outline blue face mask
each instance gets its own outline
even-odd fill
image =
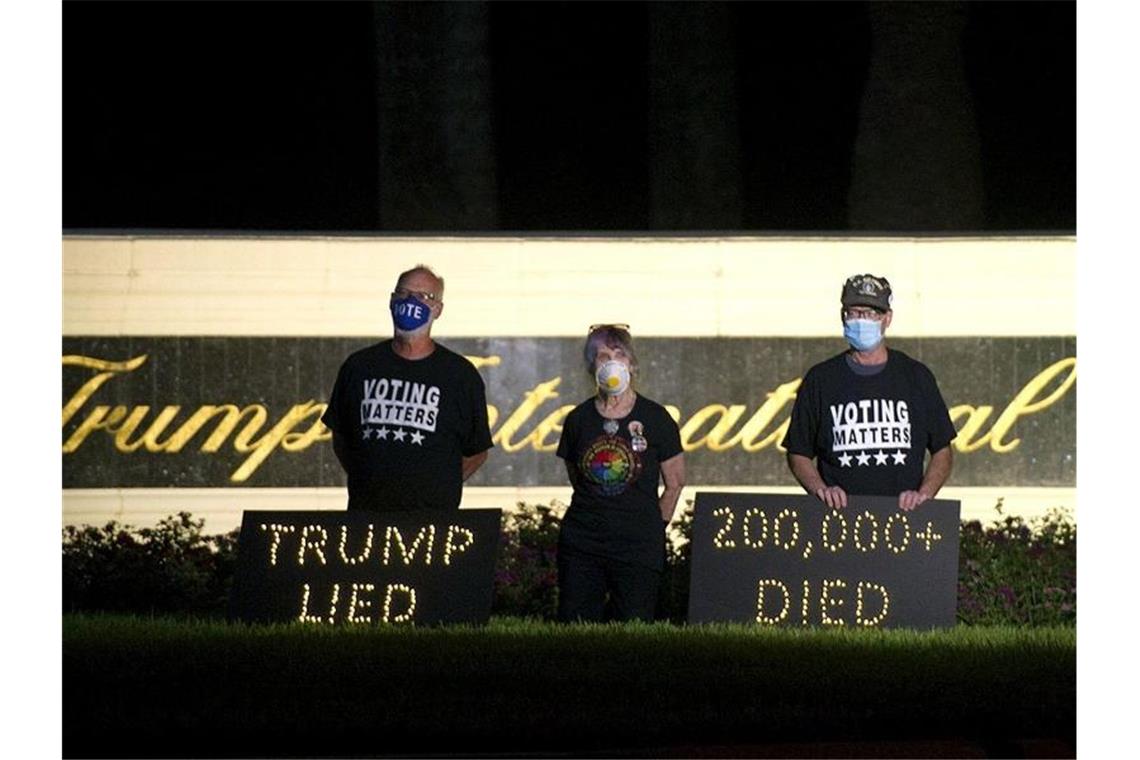
[[[856,351],[865,352],[870,351],[877,347],[882,341],[882,334],[881,323],[867,319],[853,319],[844,322],[844,336],[848,342]]]
[[[413,331],[423,326],[431,319],[431,308],[412,296],[392,301],[390,307],[394,322],[397,328],[403,331]]]

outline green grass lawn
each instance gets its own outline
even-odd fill
[[[104,616],[65,616],[63,624],[63,719],[65,756],[303,756],[508,753],[633,754],[662,748],[743,745],[763,743],[970,739],[992,746],[1024,739],[1049,739],[1076,746],[1076,629],[959,627],[942,632],[770,629],[732,625],[681,627],[666,625],[565,626],[502,618],[483,628],[329,628],[301,626],[265,626]]]

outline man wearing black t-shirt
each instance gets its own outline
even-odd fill
[[[323,421],[333,432],[333,448],[348,477],[349,509],[394,510],[427,509],[449,510],[459,508],[463,482],[483,464],[491,447],[484,382],[470,361],[432,340],[430,330],[442,312],[444,281],[422,264],[401,274],[388,302],[394,325],[394,338],[355,352],[341,366]]]
[[[931,370],[899,350],[888,350],[883,337],[892,320],[890,283],[884,278],[866,274],[853,276],[845,282],[841,295],[843,330],[851,350],[813,366],[805,376],[794,405],[788,430],[783,441],[790,469],[803,488],[833,508],[845,508],[848,494],[897,496],[900,509],[910,511],[936,495],[949,476],[952,465],[951,441],[957,436]],[[927,450],[931,455],[924,472],[923,466]]]

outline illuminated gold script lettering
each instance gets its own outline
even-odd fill
[[[706,446],[711,451],[724,451],[738,445],[746,451],[752,453],[773,444],[783,451],[779,445],[790,423],[790,417],[786,418],[763,438],[759,438],[783,409],[795,399],[801,379],[779,385],[775,391],[768,393],[765,401],[735,435],[725,439],[748,408],[743,405],[726,406],[715,404],[700,408],[681,428],[682,445],[685,451],[691,451]],[[693,436],[714,416],[717,420],[709,432],[701,438],[693,440]]]
[[[331,440],[331,433],[318,421],[327,405],[310,400],[295,405],[267,431],[258,436],[268,419],[268,410],[262,405],[251,405],[241,409],[231,404],[201,406],[165,440],[158,439],[182,409],[178,405],[166,406],[139,437],[131,440],[151,408],[145,404],[134,407],[95,405],[63,445],[63,453],[74,453],[92,432],[101,430],[114,436],[115,449],[123,453],[132,453],[143,447],[150,453],[178,453],[210,421],[221,414],[221,419],[211,435],[201,444],[200,451],[215,453],[242,421],[248,418],[245,426],[233,439],[234,449],[248,456],[231,476],[231,481],[244,482],[256,471],[270,454],[280,446],[287,451],[300,451],[317,441]],[[138,369],[148,358],[144,355],[122,362],[112,362],[90,357],[69,355],[63,357],[63,365],[94,369],[100,372],[88,381],[63,405],[62,424],[66,425],[101,386],[113,377]],[[311,417],[312,423],[302,433],[294,430]]]
[[[270,422],[269,411],[264,405],[207,404],[199,406],[185,421],[175,427],[182,406],[166,405],[146,424],[152,407],[99,404],[93,398],[108,381],[138,370],[149,358],[144,354],[121,362],[76,355],[63,356],[63,366],[92,370],[96,372],[63,404],[62,423],[65,428],[85,409],[85,415],[68,435],[62,447],[64,455],[76,452],[93,433],[102,432],[112,436],[116,450],[127,455],[139,451],[174,454],[184,450],[208,425],[215,425],[198,450],[216,454],[228,440],[236,452],[248,455],[229,479],[233,482],[246,482],[277,449],[292,453],[304,451],[313,444],[331,440],[331,434],[319,420],[327,405],[311,399],[294,405],[265,431]],[[704,448],[717,453],[738,447],[751,454],[772,446],[781,451],[780,443],[790,422],[790,409],[802,380],[797,379],[779,385],[746,420],[747,403],[711,404],[696,409],[686,419],[677,406],[664,407],[681,427],[683,448],[686,452]],[[1061,400],[1076,382],[1076,358],[1070,357],[1051,364],[1026,384],[985,431],[996,410],[993,405],[956,405],[949,410],[959,434],[953,445],[960,453],[974,452],[987,446],[997,453],[1010,453],[1022,440],[1011,435],[1018,419],[1044,410]],[[541,382],[523,394],[522,402],[494,429],[500,415],[496,406],[487,406],[495,444],[509,454],[529,448],[541,452],[555,451],[565,417],[575,405],[542,408],[550,401],[559,398],[561,375]],[[468,357],[476,367],[500,367],[501,356]]]
[[[964,415],[967,419],[954,443],[956,449],[961,452],[975,451],[987,444],[997,453],[1009,453],[1020,444],[1021,438],[1015,438],[1007,442],[1003,440],[1019,418],[1042,411],[1059,401],[1076,381],[1076,357],[1070,357],[1056,362],[1045,369],[1027,383],[1000,415],[988,433],[971,442],[971,437],[979,432],[982,425],[992,412],[993,406],[974,407],[967,405],[955,406],[951,411],[951,418],[956,421]],[[1052,392],[1038,400],[1038,396],[1063,373],[1067,373]]]
[[[540,422],[525,440],[529,440],[537,451],[548,452],[556,451],[562,428],[562,424],[569,412],[573,410],[574,405],[564,405],[550,414]],[[551,436],[557,436],[552,440],[547,440]]]
[[[142,365],[148,356],[144,355],[121,362],[114,362],[76,355],[66,355],[62,357],[62,366],[74,366],[97,370],[100,372],[87,381],[64,405],[62,411],[62,425],[66,426],[69,421],[90,397],[106,382],[117,374],[132,371]],[[107,430],[120,421],[127,413],[126,407],[97,405],[63,446],[64,453],[70,453],[78,449],[89,434],[100,429]]]
[[[77,450],[90,433],[100,430],[114,431],[114,425],[126,416],[127,408],[123,406],[118,406],[114,408],[104,405],[97,405],[63,445],[62,449],[65,454],[72,453]]]
[[[107,430],[115,432],[115,445],[118,450],[125,453],[130,453],[145,445],[146,451],[155,452],[164,451],[171,442],[169,438],[164,442],[160,442],[158,438],[181,409],[181,406],[165,406],[148,428],[136,441],[130,443],[129,438],[149,411],[150,407],[145,405],[135,407],[121,424]]]
[[[712,404],[699,409],[681,426],[680,433],[682,446],[685,451],[693,451],[707,444],[710,450],[722,450],[723,439],[736,424],[748,407],[741,405],[733,405],[729,407],[719,404]],[[694,436],[710,419],[716,419],[714,426],[705,436],[694,440]]]
[[[477,369],[485,367],[496,367],[501,365],[501,357],[497,355],[483,357],[479,356],[471,356],[465,355],[465,357]]]
[[[524,393],[523,401],[505,421],[492,438],[492,442],[507,452],[519,451],[529,444],[541,452],[542,441],[550,430],[539,433],[538,429],[517,441],[511,440],[543,403],[559,396],[556,390],[563,378],[557,377],[539,384],[534,389]],[[557,419],[557,430],[561,430],[560,424],[566,413]],[[548,429],[554,429],[555,423],[551,422]],[[558,414],[556,411],[545,423]],[[573,408],[572,404],[565,412]]]
[[[235,440],[235,448],[242,453],[253,452],[231,476],[231,480],[242,483],[254,472],[293,429],[307,419],[313,418],[313,426],[322,425],[319,420],[328,405],[310,400],[300,404],[294,405],[276,425],[256,441],[245,446],[241,445],[241,436]],[[325,432],[320,435],[312,436],[313,440],[331,440],[331,432]]]
[[[87,381],[62,408],[62,424],[66,425],[73,415],[90,397],[98,388],[117,373],[133,371],[143,364],[147,358],[147,354],[121,362],[114,362],[76,355],[64,355],[62,359],[62,366],[75,366],[98,370],[99,374]]]
[[[496,367],[500,366],[502,361],[500,355],[480,356],[465,355],[464,357],[477,369],[488,367]],[[499,411],[495,406],[488,404],[487,409],[489,427],[494,427],[499,417]]]
[[[979,433],[993,412],[994,406],[985,405],[976,407],[966,404],[955,406],[949,409],[950,418],[957,431],[958,435],[952,444],[958,452],[966,453],[973,452],[983,448],[989,443],[991,437],[989,433],[979,437]],[[965,418],[965,423],[959,424],[961,418]]]

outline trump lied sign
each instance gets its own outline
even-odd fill
[[[239,553],[230,608],[230,618],[251,622],[298,622],[328,625],[484,623],[489,619],[493,588],[493,573],[502,512],[495,510],[387,512],[353,511],[245,511],[239,537]]]

